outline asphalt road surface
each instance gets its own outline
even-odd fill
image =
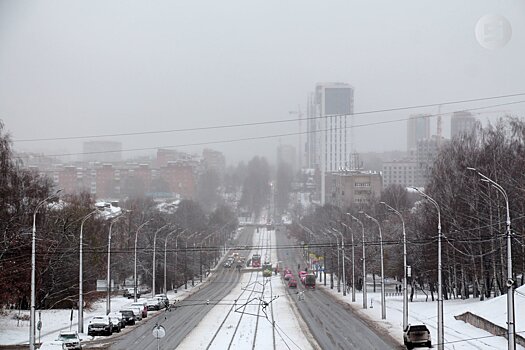
[[[108,339],[104,344],[98,344],[102,347],[108,347],[113,350],[135,349],[138,350],[153,350],[157,349],[157,342],[152,333],[154,327],[157,323],[162,325],[166,329],[166,334],[160,341],[160,349],[175,349],[190,332],[219,301],[229,294],[232,288],[236,286],[240,278],[240,273],[234,268],[224,268],[220,264],[215,276],[209,281],[204,283],[202,287],[190,296],[177,304],[178,306],[170,311],[164,312],[158,316],[144,321],[129,332],[112,340]],[[245,228],[235,245],[239,246],[252,245],[253,229]]]
[[[343,350],[354,349],[376,349],[380,350],[395,349],[404,349],[401,345],[387,335],[383,334],[372,325],[365,322],[347,305],[335,299],[320,288],[305,290],[299,281],[298,290],[289,290],[294,301],[300,313],[319,345],[324,349],[339,349]],[[278,256],[280,261],[291,269],[298,282],[299,280],[296,269],[299,263],[304,269],[305,263],[301,255],[302,249],[293,245],[298,246],[296,242],[287,238],[284,228],[282,226],[276,234],[277,245],[291,248],[278,249]],[[299,301],[295,291],[304,291],[304,301]]]

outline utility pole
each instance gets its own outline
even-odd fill
[[[366,271],[366,261],[365,240],[365,232],[363,223],[357,218],[352,215],[350,216],[361,225],[362,229],[362,259],[363,263],[362,264],[363,269],[362,273],[363,277],[362,289],[363,293],[363,309],[367,309],[367,292]]]

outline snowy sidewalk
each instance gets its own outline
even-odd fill
[[[459,320],[453,317],[468,311],[485,318],[498,325],[506,327],[506,295],[482,301],[473,298],[465,300],[444,300],[444,327],[445,349],[480,349],[484,350],[503,349],[507,348],[507,340],[501,336],[495,336],[485,331]],[[334,288],[320,286],[327,292],[331,294],[336,298],[347,303],[362,316],[378,324],[402,344],[403,340],[402,323],[402,311],[403,307],[402,296],[386,297],[386,320],[381,320],[381,292],[373,293],[368,289],[367,298],[368,309],[362,309],[362,292],[356,291],[356,303],[351,303],[351,292],[344,297]],[[437,340],[437,302],[425,301],[426,296],[418,293],[413,302],[409,302],[409,324],[425,324],[431,332],[433,345]],[[525,312],[522,311],[525,306],[525,297],[521,297],[515,296],[516,332],[525,331]],[[525,294],[525,287],[520,287],[517,291]],[[520,350],[525,350],[522,346],[518,345],[515,347]],[[373,308],[369,308],[372,303]]]

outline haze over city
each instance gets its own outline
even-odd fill
[[[218,2],[188,2],[96,1],[82,2],[60,1],[5,1],[0,1],[0,117],[13,137],[15,150],[52,154],[79,153],[83,140],[24,142],[18,140],[154,131],[290,119],[298,116],[289,112],[301,110],[306,118],[307,97],[318,82],[343,82],[355,87],[354,113],[367,111],[512,94],[523,92],[525,47],[525,3],[521,1],[405,1],[393,3],[388,1],[357,2],[339,1],[321,3],[312,1]],[[122,142],[123,149],[153,148],[138,154],[154,154],[154,148],[298,132],[297,122],[215,130],[104,138]],[[354,145],[357,152],[406,150],[406,120],[393,123],[356,128]],[[255,154],[264,155],[273,161],[278,141],[298,146],[297,136],[177,148],[184,151],[198,152],[206,146],[223,151],[228,163],[249,159]],[[506,16],[512,28],[512,38],[502,49],[484,49],[475,38],[476,22],[487,13]],[[415,113],[438,113],[437,107],[396,112],[356,115],[355,124],[401,119]],[[485,122],[503,114],[523,115],[525,104],[516,104],[484,110],[476,117]],[[442,113],[522,100],[519,96],[505,99],[442,106]],[[443,135],[449,137],[449,115],[443,116]],[[432,122],[433,134],[436,127],[435,118]]]

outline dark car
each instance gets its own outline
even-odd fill
[[[88,336],[103,335],[112,335],[113,331],[113,326],[108,316],[94,316],[91,320],[88,326]]]
[[[403,335],[404,343],[408,349],[412,349],[413,347],[423,345],[421,346],[431,347],[431,337],[430,332],[426,326],[427,325],[408,325],[405,329]]]
[[[296,280],[292,278],[292,279],[289,280],[288,285],[289,288],[297,288],[297,282]]]
[[[133,310],[129,309],[122,309],[124,310],[120,310],[120,312],[122,315],[122,316],[126,321],[126,325],[134,325],[136,322],[135,314],[134,314]]]

